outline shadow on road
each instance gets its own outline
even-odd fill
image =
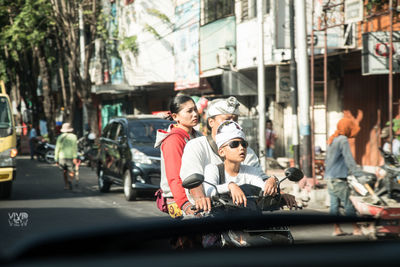
[[[40,162],[36,160],[30,160],[30,158],[26,156],[21,156],[17,158],[17,176],[14,182],[10,201],[17,200],[43,200],[69,198],[102,196],[107,197],[119,194],[121,194],[121,199],[124,199],[122,186],[112,186],[110,193],[102,193],[98,190],[96,173],[91,168],[81,165],[79,177],[80,178],[79,187],[71,191],[69,190],[64,190],[64,184],[61,170],[55,164],[51,165],[44,162]],[[138,200],[145,201],[155,201],[154,193],[150,192],[140,192],[138,195]]]

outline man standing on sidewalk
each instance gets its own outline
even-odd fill
[[[341,202],[344,207],[346,216],[355,216],[356,214],[355,210],[349,198],[350,194],[350,189],[347,182],[347,178],[349,174],[354,174],[362,171],[357,165],[351,152],[348,140],[350,138],[354,138],[360,130],[360,128],[354,120],[349,118],[342,118],[337,125],[337,129],[333,135],[328,140],[328,146],[325,164],[326,162],[325,179],[327,180],[328,192],[330,196],[330,211],[331,215],[339,215],[339,207]],[[334,224],[334,229],[333,236],[345,235],[339,224]],[[361,230],[357,224],[353,224],[354,228],[353,233],[355,235],[362,235]]]
[[[62,134],[58,137],[55,150],[55,160],[57,164],[63,171],[64,184],[64,189],[68,190],[72,190],[72,182],[75,177],[75,165],[78,163],[77,158],[77,136],[73,133],[73,129],[69,123],[65,123],[62,125],[61,132]]]

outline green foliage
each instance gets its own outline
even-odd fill
[[[151,25],[147,24],[144,27],[144,29],[148,32],[152,34],[157,38],[155,39],[161,39],[162,37]]]
[[[395,132],[399,130],[400,128],[400,119],[395,118],[395,119],[392,120],[393,125],[392,128],[393,126],[393,131],[395,131]],[[390,124],[389,120],[386,124],[388,127]]]
[[[169,18],[168,16],[156,9],[152,9],[151,8],[147,9],[147,12],[151,15],[153,15],[157,17],[164,22],[170,25],[172,25],[172,23]]]
[[[139,50],[137,42],[137,36],[136,35],[132,36],[123,38],[119,46],[119,49],[122,50],[127,50],[131,51],[136,57],[138,54]]]
[[[393,131],[396,132],[399,130],[400,130],[400,119],[398,118],[396,118],[392,120],[392,124],[393,122],[392,127]],[[390,124],[389,120],[386,124],[388,127]],[[400,140],[400,136],[396,137]]]
[[[366,3],[366,7],[369,13],[374,7],[376,12],[382,10],[383,6],[388,3],[389,3],[389,0],[369,0],[367,4]]]
[[[8,9],[8,13],[5,13],[6,8],[2,5],[0,9],[0,13],[7,16],[9,20],[6,25],[2,27],[0,35],[0,41],[1,45],[6,46],[11,53],[14,60],[18,61],[18,52],[31,49],[33,47],[42,43],[51,33],[51,28],[54,23],[54,21],[51,15],[51,6],[48,0],[29,0],[25,1],[20,1],[18,7],[16,2],[12,9]],[[5,3],[4,0],[0,5]]]

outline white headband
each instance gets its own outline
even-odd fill
[[[230,114],[239,115],[239,108],[240,104],[236,98],[232,96],[226,99],[216,99],[210,102],[207,109],[207,118],[209,118],[218,115],[226,114]]]
[[[223,145],[229,141],[238,138],[245,140],[246,137],[240,125],[233,121],[223,121],[218,128],[217,133],[215,138],[218,149]]]

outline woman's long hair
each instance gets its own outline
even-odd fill
[[[187,103],[185,102],[192,101],[194,104],[194,100],[189,96],[185,95],[176,95],[172,100],[169,106],[169,111],[168,116],[164,119],[167,119],[171,121],[173,121],[172,114],[177,113],[182,109],[182,104]]]

